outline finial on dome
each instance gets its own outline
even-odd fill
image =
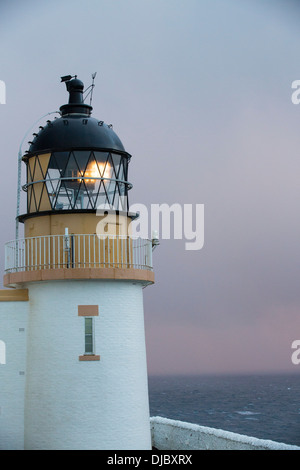
[[[61,77],[61,82],[65,82],[67,90],[69,93],[69,98],[68,103],[60,107],[60,109],[62,116],[75,113],[77,114],[90,115],[92,110],[92,106],[85,104],[83,98],[84,85],[81,80],[77,79],[77,75],[74,76],[68,75]]]

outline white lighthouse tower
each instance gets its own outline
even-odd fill
[[[131,186],[128,180],[128,168],[130,157],[112,127],[91,116],[92,107],[83,101],[83,83],[75,77],[63,77],[69,93],[69,103],[60,107],[60,117],[48,121],[35,136],[23,158],[27,173],[26,185],[22,188],[27,192],[27,212],[19,216],[19,222],[24,224],[24,236],[6,245],[6,272],[3,285],[28,291],[27,346],[25,374],[24,424],[24,449],[151,449],[143,302],[143,288],[154,282],[152,263],[152,240],[132,239],[129,231],[130,223],[135,216],[129,212],[127,195]]]

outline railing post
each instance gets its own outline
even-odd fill
[[[147,248],[147,263],[146,268],[148,268],[152,269],[153,266],[153,262],[152,257],[153,259],[152,252],[152,244],[151,240],[146,240]]]
[[[65,228],[64,245],[64,250],[67,254],[67,268],[71,267],[70,266],[70,240],[68,230],[68,228]],[[63,266],[64,264],[64,259],[63,261]]]
[[[8,251],[9,247],[6,243],[5,248],[5,270],[9,269],[9,258]]]
[[[18,259],[18,250],[19,240],[18,237],[15,243],[15,250],[14,248],[15,254],[14,252],[15,256],[15,263],[16,264],[15,268],[17,272],[19,264]]]

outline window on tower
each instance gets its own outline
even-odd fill
[[[94,348],[93,329],[93,319],[92,317],[89,317],[85,318],[85,354],[94,354]]]
[[[78,357],[80,361],[100,361],[100,356],[95,354],[95,319],[99,315],[99,311],[98,305],[78,305],[78,317],[84,317],[84,354]]]

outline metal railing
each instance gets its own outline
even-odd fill
[[[6,273],[48,269],[73,268],[130,268],[152,270],[152,241],[147,239],[133,238],[126,236],[107,235],[99,236],[95,234],[81,234],[71,235],[51,235],[18,239],[5,244],[5,269]]]

